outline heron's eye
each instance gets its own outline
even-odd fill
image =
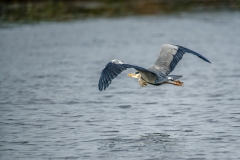
[[[139,72],[134,73],[137,74],[139,74]]]

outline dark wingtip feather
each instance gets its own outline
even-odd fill
[[[102,85],[100,84],[98,85],[99,91],[102,91]]]
[[[196,54],[194,55],[196,55],[200,58],[209,63],[211,63],[209,60],[200,54],[195,52],[192,52]],[[191,51],[191,50],[190,49],[190,51]]]
[[[99,81],[98,87],[101,92],[103,90],[104,80],[102,75],[101,74]]]
[[[187,48],[177,45],[175,46],[177,46],[181,49],[188,53],[191,53],[197,56],[205,61],[209,63],[211,63],[209,60],[200,54]]]
[[[99,82],[98,87],[99,91],[102,91],[102,86],[101,82]]]
[[[211,64],[211,63],[207,58],[206,60],[207,62]]]

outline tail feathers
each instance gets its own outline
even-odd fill
[[[168,79],[171,80],[176,80],[181,78],[183,76],[181,75],[168,75]]]

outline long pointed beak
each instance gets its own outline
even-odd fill
[[[129,74],[126,76],[133,77],[133,74]]]

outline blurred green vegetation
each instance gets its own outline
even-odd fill
[[[59,21],[73,19],[104,16],[105,17],[125,16],[132,15],[141,15],[162,14],[185,11],[203,11],[201,12],[212,10],[240,10],[240,0],[0,0],[0,22],[21,22],[44,21],[50,21],[55,20]]]

